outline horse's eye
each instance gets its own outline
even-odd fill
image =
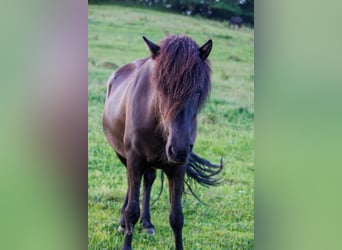
[[[201,91],[197,91],[195,94],[196,101],[198,102],[198,106],[200,102]]]

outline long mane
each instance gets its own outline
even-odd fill
[[[159,43],[160,49],[159,53],[155,60],[155,61],[152,79],[159,93],[160,105],[163,105],[162,119],[164,124],[168,124],[177,114],[190,97],[200,90],[201,92],[199,106],[200,107],[207,97],[211,87],[210,78],[210,69],[209,60],[201,60],[199,53],[199,46],[190,38],[186,36],[173,35],[165,38]]]

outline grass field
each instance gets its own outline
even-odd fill
[[[240,249],[252,249],[254,244],[254,153],[253,149],[254,133],[254,31],[245,27],[240,30],[228,29],[227,23],[212,21],[196,17],[189,17],[144,9],[114,5],[108,6],[98,6],[90,5],[88,11],[88,140],[89,157],[88,162],[88,249],[120,249],[123,241],[123,236],[117,230],[121,207],[127,186],[125,169],[120,163],[106,140],[102,130],[101,118],[105,97],[107,79],[115,69],[131,61],[150,56],[142,39],[142,34],[157,43],[167,34],[187,34],[202,46],[210,37],[213,41],[213,50],[209,57],[212,67],[212,89],[211,96],[199,115],[198,135],[194,150],[198,154],[214,163],[218,163],[222,155],[224,160],[224,182],[221,186],[208,189],[201,187],[195,188],[197,194],[206,205],[202,204],[189,194],[185,195],[183,199],[184,224],[183,241],[185,249],[193,250]],[[137,224],[134,235],[133,244],[134,249],[148,250],[153,249],[159,250],[174,249],[173,234],[168,222],[169,206],[167,184],[162,196],[151,208],[152,221],[156,228],[156,234],[152,236],[141,233],[141,226]],[[152,191],[152,199],[156,199],[160,186],[160,179],[157,179]]]

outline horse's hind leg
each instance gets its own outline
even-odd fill
[[[124,232],[125,230],[125,221],[124,212],[126,208],[128,201],[128,189],[126,195],[125,200],[121,209],[121,216],[119,224],[119,228],[117,229],[121,232]]]
[[[150,196],[153,183],[156,177],[156,170],[151,168],[147,170],[144,174],[144,190],[143,195],[142,206],[141,223],[143,228],[143,232],[147,233],[148,234],[154,234],[154,226],[151,222],[150,207]]]
[[[128,202],[128,189],[127,191],[123,205],[121,209],[121,216],[119,224],[119,228],[117,229],[121,232],[124,232],[125,228],[125,223],[124,212]],[[127,160],[119,154],[116,152],[117,155],[119,159],[122,163],[123,164],[124,164],[126,168],[127,166]]]

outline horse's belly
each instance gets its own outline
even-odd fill
[[[126,119],[124,98],[121,91],[113,91],[106,101],[104,110],[103,115],[103,126],[104,132],[108,141],[115,151],[121,155],[125,157],[124,145],[123,141],[125,130],[125,119]]]
[[[109,143],[117,153],[124,157],[126,156],[124,149],[123,137],[124,131],[123,126],[119,123],[121,122],[115,122],[110,126],[105,123],[104,124],[103,129],[104,127],[104,132]],[[116,127],[116,129],[113,129],[113,127]]]

